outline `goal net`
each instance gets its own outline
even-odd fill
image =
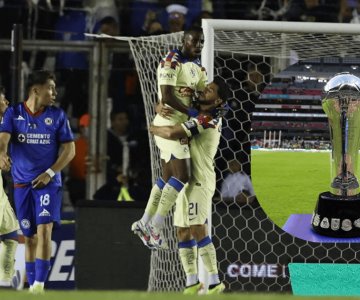
[[[217,177],[216,193],[213,201],[212,224],[212,237],[218,254],[220,277],[231,291],[249,290],[258,291],[287,291],[291,290],[287,265],[291,262],[360,262],[356,254],[360,249],[359,244],[339,243],[315,243],[297,238],[285,232],[270,220],[257,201],[250,203],[246,197],[238,201],[223,199],[220,192],[221,186],[228,171],[228,162],[235,160],[240,162],[245,173],[251,176],[251,151],[252,121],[261,92],[274,76],[295,61],[308,61],[321,64],[326,59],[337,62],[360,62],[360,25],[339,24],[221,20],[203,20],[205,43],[201,63],[206,67],[210,82],[214,75],[221,76],[230,85],[233,94],[230,103],[231,110],[225,118],[221,141],[215,162]],[[133,38],[129,41],[141,84],[148,126],[154,117],[154,106],[157,101],[156,69],[161,58],[168,50],[181,45],[182,33],[167,35]],[[149,291],[164,291],[181,290],[185,285],[184,274],[177,253],[177,245],[170,215],[167,221],[165,234],[170,246],[170,250],[152,252]],[[150,135],[150,142],[152,157],[152,175],[155,180],[160,174],[160,163],[159,154]],[[267,199],[259,199],[260,203]]]

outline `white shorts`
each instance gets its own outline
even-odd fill
[[[205,187],[199,186],[199,183],[190,183],[184,187],[177,197],[175,210],[174,215],[174,225],[178,227],[182,227],[187,228],[193,225],[201,225],[205,224],[209,214],[211,210],[212,198],[214,194],[214,190],[211,190]]]
[[[170,159],[174,158],[179,159],[186,159],[190,158],[189,142],[188,138],[184,138],[177,140],[173,140],[165,139],[154,135],[155,142],[160,151],[160,158],[166,161],[166,163],[170,161]],[[174,120],[169,120],[165,119],[158,115],[157,115],[152,123],[156,126],[172,126],[176,124]]]
[[[160,158],[164,160],[167,164],[172,158],[181,159],[189,159],[190,157],[190,151],[187,138],[180,140],[169,140],[156,136],[154,137],[156,145],[160,150]]]
[[[4,235],[10,233],[19,229],[19,225],[14,212],[9,202],[10,201],[5,201],[0,207],[0,235]]]

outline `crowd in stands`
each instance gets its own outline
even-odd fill
[[[300,137],[295,137],[291,140],[287,139],[281,139],[279,144],[279,140],[266,140],[264,144],[264,139],[253,139],[251,142],[252,149],[257,149],[261,148],[266,149],[275,149],[298,150],[331,150],[331,141],[322,139],[310,140],[305,140]]]
[[[0,0],[0,39],[10,39],[12,24],[17,23],[23,24],[24,39],[33,40],[40,39],[69,41],[73,40],[80,41],[85,40],[84,32],[126,36],[153,35],[181,31],[194,25],[200,25],[202,18],[287,21],[346,22],[359,23],[360,3],[355,0],[266,0],[137,0],[42,0],[34,1],[12,0]],[[94,196],[100,199],[107,198],[118,200],[121,192],[119,187],[123,185],[129,186],[131,198],[145,201],[150,185],[150,174],[138,170],[150,170],[149,150],[145,117],[140,86],[133,60],[129,55],[114,53],[109,60],[110,68],[108,96],[111,100],[112,113],[109,117],[108,145],[107,184],[105,191],[114,191],[111,195],[102,193],[104,189]],[[47,68],[56,72],[58,79],[59,100],[61,106],[73,120],[72,125],[78,136],[77,142],[79,151],[70,169],[67,186],[73,203],[84,197],[84,188],[86,177],[86,170],[89,164],[97,165],[89,161],[87,145],[89,121],[89,89],[88,82],[89,59],[84,52],[58,52],[55,56],[43,51],[24,52],[24,64],[28,70]],[[300,95],[320,98],[321,83],[313,82],[298,84],[294,81],[274,83],[264,91],[270,70],[261,73],[254,64],[248,63],[246,73],[246,77],[236,98],[250,100],[243,103],[237,102],[232,103],[233,110],[240,106],[247,112],[254,112],[254,104],[263,91],[262,100],[273,100],[266,95]],[[254,124],[262,130],[268,126],[278,126],[279,128],[326,129],[321,122],[308,122],[284,121],[265,124],[264,120]],[[0,83],[10,91],[10,52],[0,51]],[[283,140],[283,146],[296,148],[297,142]],[[228,122],[228,127],[237,126],[236,122],[240,114]],[[251,131],[251,122],[242,124],[245,133]],[[315,143],[304,143],[314,148],[321,147]],[[236,136],[237,140],[245,141],[243,136]],[[249,166],[244,166],[244,171],[249,174]],[[224,132],[225,137],[233,133]],[[223,145],[231,142],[222,141]],[[23,99],[12,99],[17,102]]]

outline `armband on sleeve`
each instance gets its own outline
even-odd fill
[[[182,127],[183,127],[188,137],[193,136],[194,136],[200,133],[198,128],[198,124],[194,119],[190,119],[192,120],[187,121],[183,123],[182,122]]]

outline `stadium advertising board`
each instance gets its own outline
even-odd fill
[[[75,289],[75,275],[74,264],[75,242],[75,224],[66,224],[61,226],[58,230],[54,230],[52,238],[52,247],[51,268],[48,279],[47,284],[48,289]]]
[[[241,278],[250,278],[254,277],[263,278],[274,278],[281,277],[286,278],[285,270],[285,266],[276,264],[249,264],[233,263],[228,266],[226,275],[233,278],[243,277]]]

